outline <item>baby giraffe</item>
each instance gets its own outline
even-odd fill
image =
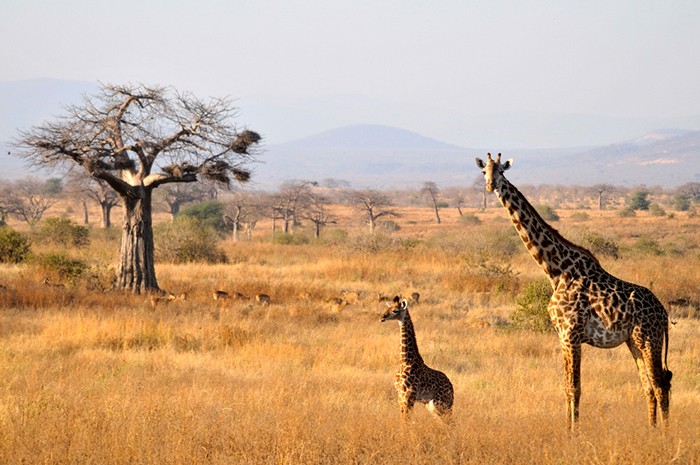
[[[447,418],[451,412],[454,398],[454,392],[452,384],[445,374],[426,365],[419,353],[413,325],[409,313],[407,300],[395,296],[386,313],[381,317],[381,322],[389,320],[399,320],[401,335],[401,365],[395,379],[395,386],[398,392],[398,400],[401,407],[402,418],[405,419],[416,402],[424,403],[430,411]]]

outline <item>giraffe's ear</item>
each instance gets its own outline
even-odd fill
[[[405,309],[408,307],[408,303],[407,299],[402,299],[400,303],[400,308]]]
[[[478,168],[483,169],[484,169],[486,165],[483,160],[477,157],[476,160],[476,164]]]
[[[504,171],[508,169],[512,166],[513,162],[513,158],[509,159],[502,165]]]

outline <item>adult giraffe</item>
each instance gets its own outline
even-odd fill
[[[476,158],[477,166],[482,169],[489,193],[495,191],[501,203],[507,211],[517,232],[531,255],[549,278],[553,292],[548,308],[549,315],[558,333],[565,363],[565,384],[568,428],[574,430],[579,415],[581,347],[583,343],[602,348],[611,348],[626,343],[636,363],[647,400],[649,425],[656,426],[658,404],[664,425],[668,425],[669,401],[672,373],[667,367],[668,341],[668,316],[664,307],[649,289],[619,279],[606,272],[591,252],[566,240],[556,230],[546,223],[524,196],[504,176],[504,172],[512,166],[512,159],[501,164],[501,153],[493,160],[489,152],[487,161]]]

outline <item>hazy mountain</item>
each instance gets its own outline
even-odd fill
[[[426,181],[435,181],[439,186],[470,185],[480,175],[474,164],[474,157],[484,157],[488,151],[504,151],[504,158],[513,158],[515,163],[508,176],[516,183],[543,184],[609,184],[673,186],[700,179],[700,132],[675,129],[631,132],[632,128],[645,126],[650,122],[544,115],[531,119],[525,115],[487,116],[471,123],[450,120],[448,116],[435,117],[443,126],[431,119],[431,109],[410,109],[369,99],[349,97],[331,100],[320,98],[305,107],[303,102],[281,108],[275,119],[267,119],[265,110],[246,112],[247,106],[243,106],[241,118],[272,140],[281,139],[275,130],[287,126],[295,130],[284,134],[314,134],[289,142],[264,145],[253,179],[258,187],[274,190],[283,180],[298,179],[322,180],[329,178],[348,181],[355,187],[417,187]],[[8,141],[17,135],[17,128],[27,128],[60,114],[64,105],[80,102],[82,95],[96,92],[100,88],[96,83],[47,79],[0,83],[0,177],[13,179],[26,175],[22,160],[8,156]],[[617,134],[631,134],[618,144],[588,144],[588,148],[510,149],[520,140],[529,145],[543,139],[542,134],[551,134],[565,146],[582,145],[588,140],[596,140],[604,131],[608,139]],[[425,114],[430,124],[418,132],[380,124],[338,124],[356,117],[342,117],[343,112],[366,115],[366,120],[372,123],[385,120],[408,121],[406,114]],[[459,131],[466,135],[467,148],[443,142],[441,134]],[[580,137],[573,139],[564,137],[575,126],[579,129]],[[692,118],[670,127],[693,127]],[[338,125],[324,131],[324,125]]]
[[[426,181],[433,181],[442,186],[470,185],[479,174],[474,164],[474,157],[485,157],[488,149],[463,148],[448,144],[406,130],[376,125],[355,125],[336,129],[288,143],[268,146],[262,159],[266,162],[256,169],[256,178],[261,185],[275,184],[288,179],[317,179],[332,178],[348,181],[355,187],[417,187]],[[670,187],[693,181],[700,181],[700,131],[663,130],[644,135],[631,141],[594,148],[574,148],[531,150],[510,150],[503,153],[503,158],[514,158],[514,167],[508,177],[517,183],[540,184],[569,184],[590,185],[600,183],[634,186],[643,184]]]

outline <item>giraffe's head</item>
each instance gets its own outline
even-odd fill
[[[402,299],[398,296],[395,296],[392,302],[387,304],[388,309],[381,319],[381,322],[384,322],[388,320],[398,320],[403,323],[407,312],[408,307],[408,303],[406,299]]]
[[[511,158],[504,163],[501,163],[501,153],[498,154],[495,160],[493,160],[490,153],[488,153],[488,158],[486,162],[479,158],[476,158],[476,163],[484,175],[486,184],[486,188],[490,193],[499,188],[503,180],[503,175],[504,171],[510,168],[513,162]]]

